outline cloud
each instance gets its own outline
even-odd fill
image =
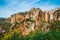
[[[1,8],[0,9],[0,17],[7,17],[8,15],[8,17],[17,12],[22,11],[27,11],[31,9],[32,8],[40,7],[38,8],[45,10],[52,9],[58,7],[57,5],[53,4],[51,4],[50,0],[43,1],[41,0],[7,0],[5,1],[9,3],[5,6]],[[38,2],[39,2],[39,3],[38,4]]]

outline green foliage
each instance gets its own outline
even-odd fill
[[[5,33],[2,37],[1,40],[10,40],[10,32]]]
[[[35,22],[36,19],[33,17],[31,17],[30,20],[31,22]]]
[[[60,21],[56,20],[58,21],[54,21],[51,25],[51,28],[55,30],[60,30]]]
[[[17,33],[15,31],[11,38],[11,40],[23,40],[23,39],[22,35],[20,35]]]
[[[60,35],[60,33],[59,35],[60,31],[57,31],[57,32],[53,30],[53,31],[48,32],[44,34],[37,32],[31,36],[32,40],[60,40],[60,37],[59,39]]]
[[[2,39],[2,35],[0,35],[0,40]]]
[[[41,22],[44,24],[47,24],[47,22],[45,21]]]
[[[22,36],[24,35],[18,34],[17,32],[13,32],[15,33],[11,36],[9,36],[9,33],[5,34],[5,36],[1,39],[0,37],[0,40],[56,40],[60,40],[60,31],[52,30],[48,32],[43,34],[44,33],[42,33],[38,31],[32,32],[28,35]],[[4,38],[5,38],[6,39],[4,39]]]

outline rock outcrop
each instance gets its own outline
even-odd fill
[[[25,13],[21,13],[25,15],[21,15],[20,13],[17,13],[17,14],[11,16],[11,25],[13,29],[16,27],[20,33],[22,33],[23,35],[28,34],[29,32],[34,31],[35,28],[39,26],[41,26],[42,32],[43,30],[48,31],[50,29],[50,25],[49,24],[51,22],[55,21],[55,20],[59,20],[60,21],[60,8],[57,9],[54,9],[54,10],[48,10],[43,12],[41,9],[38,8],[33,8],[33,9],[31,9],[31,10]],[[48,22],[45,24],[43,22]],[[18,25],[18,26],[17,25]],[[16,26],[17,26],[17,27]]]

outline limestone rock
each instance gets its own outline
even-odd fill
[[[18,32],[19,30],[24,36],[27,32],[27,34],[31,31],[32,31],[37,27],[39,26],[37,25],[40,25],[43,31],[45,28],[45,32],[47,30],[48,32],[50,29],[50,25],[44,25],[43,23],[44,21],[48,23],[46,24],[49,24],[49,22],[54,22],[52,21],[59,20],[60,22],[60,8],[51,10],[42,11],[42,10],[38,8],[34,8],[32,9],[25,14],[24,15],[18,14],[12,15],[11,18],[11,24],[14,24],[16,22],[21,23],[20,25],[19,23],[17,30],[18,28]],[[23,13],[22,12],[22,14],[23,14]],[[15,24],[15,25],[16,25],[17,24]],[[47,28],[48,29],[46,29],[46,28]]]

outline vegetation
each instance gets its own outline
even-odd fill
[[[60,21],[56,20],[58,21],[53,21],[52,25],[51,23],[51,28],[55,30],[60,30]]]
[[[53,21],[49,23],[45,21],[40,20],[42,21],[40,25],[39,19],[38,19],[39,24],[37,23],[38,25],[35,24],[36,23],[36,18],[35,17],[33,17],[33,15],[30,15],[30,17],[29,18],[26,18],[26,19],[24,18],[24,20],[21,21],[21,22],[17,22],[17,21],[14,22],[12,27],[11,25],[10,22],[7,21],[7,20],[4,19],[1,19],[1,21],[0,21],[0,40],[60,40],[60,21],[57,20],[56,21]],[[30,33],[28,35],[22,35],[21,33],[23,32],[20,33],[19,31],[20,31],[20,29],[17,29],[21,27],[21,31],[24,31],[25,29],[29,29],[30,27],[31,29],[29,30]],[[18,15],[23,15],[25,17],[25,15],[27,15],[28,12],[19,12]],[[1,32],[2,30],[5,30],[5,32],[3,33]],[[35,29],[33,31],[30,31],[30,30]],[[36,28],[31,28],[36,26]],[[23,25],[22,26],[20,26],[23,23]],[[39,16],[41,16],[40,14]],[[24,29],[23,27],[25,27]],[[14,16],[14,15],[11,15]],[[60,15],[57,15],[60,16]],[[16,18],[15,18],[16,21]],[[25,23],[26,22],[26,24]],[[23,26],[23,25],[25,25]],[[31,13],[30,13],[31,14]],[[16,14],[15,14],[16,15]],[[3,20],[3,21],[2,21]],[[33,24],[33,25],[32,24]],[[48,31],[47,31],[48,30]]]
[[[0,36],[0,40],[60,40],[60,29],[57,27],[60,27],[56,25],[60,25],[60,21],[54,21],[51,26],[52,28],[54,28],[49,31],[45,33],[40,32],[40,30],[35,30],[34,32],[30,32],[30,34],[28,35],[22,35],[16,31],[17,32],[13,31],[13,33],[14,34],[10,35],[12,32],[8,32],[3,35]],[[56,28],[58,28],[58,30],[53,30]]]
[[[28,35],[24,36],[15,32],[14,33],[13,35],[9,37],[9,33],[5,34],[6,35],[1,38],[0,39],[1,40],[60,40],[60,31],[52,30],[48,32],[43,34],[44,33],[41,33],[37,31],[35,31],[35,32]]]

